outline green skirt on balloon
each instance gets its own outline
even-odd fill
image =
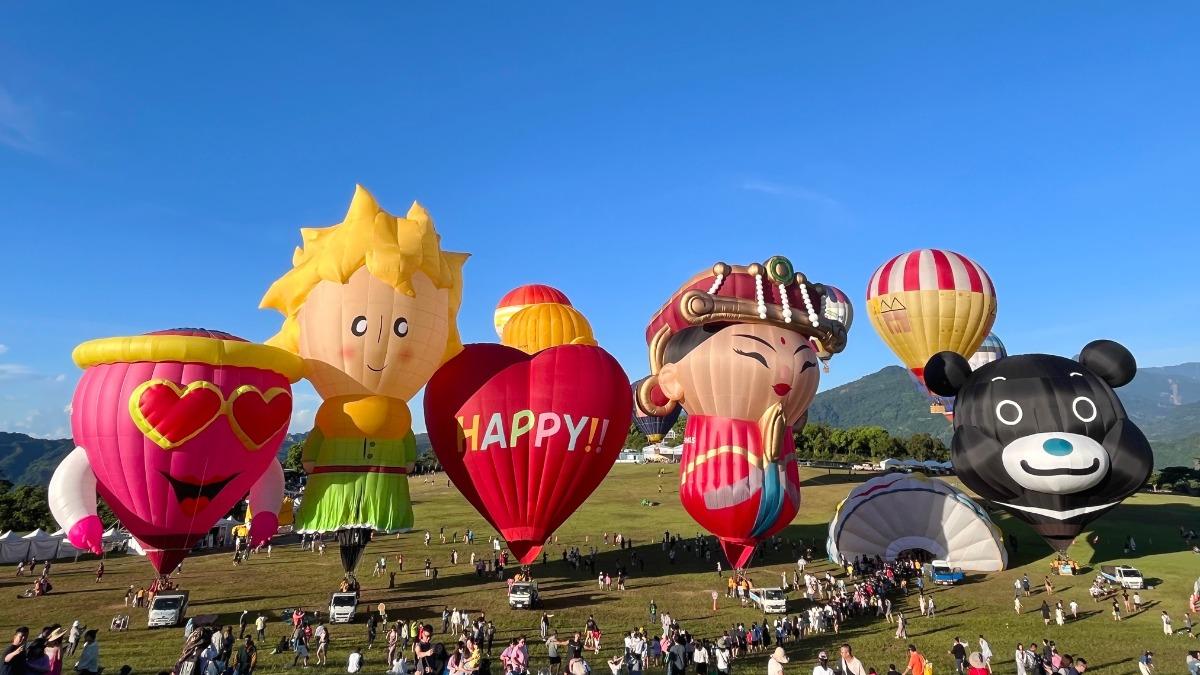
[[[388,533],[410,531],[414,522],[408,480],[417,458],[415,437],[411,431],[399,439],[367,438],[357,437],[325,438],[320,429],[314,429],[304,444],[303,456],[306,466],[311,466],[306,489],[297,514],[295,528],[297,533],[325,533],[350,528],[367,528]]]

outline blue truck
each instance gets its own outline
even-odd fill
[[[952,567],[949,562],[942,560],[934,560],[931,564],[931,578],[934,583],[940,585],[954,585],[962,582],[965,578],[963,571],[959,568]]]

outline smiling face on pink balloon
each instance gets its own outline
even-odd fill
[[[154,547],[176,547],[203,535],[249,491],[273,460],[287,430],[292,408],[290,384],[299,374],[298,359],[278,349],[246,342],[229,334],[190,330],[160,332],[133,338],[114,338],[86,343],[76,351],[75,360],[86,369],[72,400],[72,427],[76,443],[85,449],[102,495],[132,534]]]

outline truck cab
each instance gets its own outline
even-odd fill
[[[156,594],[151,602],[148,612],[148,628],[179,626],[183,624],[188,603],[188,591],[171,591]]]
[[[508,603],[511,608],[518,609],[527,609],[536,606],[540,601],[537,583],[536,581],[522,581],[513,583],[509,590],[508,599]]]
[[[952,585],[960,583],[966,578],[961,568],[953,568],[948,561],[942,560],[935,560],[931,562],[931,576],[933,583],[941,585]]]
[[[765,613],[786,613],[786,594],[781,588],[775,587],[773,588],[755,588],[750,591],[749,595],[749,599]]]
[[[331,623],[352,623],[355,617],[358,600],[357,593],[342,593],[338,592],[331,595],[328,611],[329,619]]]

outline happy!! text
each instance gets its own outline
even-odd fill
[[[573,452],[582,444],[583,452],[599,451],[609,425],[608,419],[585,416],[574,418],[569,414],[550,412],[535,413],[529,409],[516,412],[510,419],[499,411],[488,416],[481,436],[480,432],[483,415],[473,414],[468,425],[465,416],[458,416],[458,452],[485,451],[492,449],[515,449],[523,437],[528,436],[531,441],[531,448],[541,448],[558,434],[567,434],[567,451]]]

